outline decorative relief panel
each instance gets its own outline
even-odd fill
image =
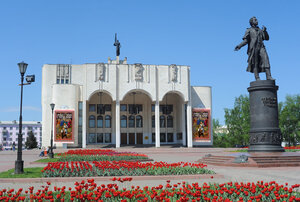
[[[178,67],[174,64],[173,64],[169,66],[170,70],[170,81],[175,82],[177,82],[178,72]]]
[[[96,81],[105,81],[105,78],[106,68],[104,64],[105,63],[100,63],[96,64]]]
[[[262,143],[277,144],[281,144],[282,138],[280,132],[274,131],[270,132],[266,132],[254,133],[250,133],[250,144],[258,144]]]
[[[134,71],[135,73],[135,80],[138,81],[143,81],[144,66],[143,68],[142,64],[138,63],[136,64],[135,65]]]

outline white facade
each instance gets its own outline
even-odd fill
[[[85,147],[92,145],[95,147],[102,144],[112,144],[118,147],[129,144],[153,144],[153,146],[158,147],[162,144],[177,144],[186,145],[189,147],[193,147],[192,132],[192,107],[200,105],[211,108],[211,87],[190,87],[190,67],[182,65],[157,65],[135,64],[127,64],[127,59],[120,61],[118,56],[116,60],[108,60],[108,63],[87,64],[77,65],[67,65],[47,64],[43,66],[42,79],[42,106],[43,140],[42,145],[47,147],[50,143],[51,131],[51,113],[50,103],[55,103],[55,110],[61,110],[63,109],[74,110],[74,126],[73,133],[75,142],[68,145],[72,146]],[[101,111],[99,105],[106,105],[105,112]],[[139,110],[135,113],[131,110],[134,105]],[[54,142],[58,148],[62,146],[62,142]]]

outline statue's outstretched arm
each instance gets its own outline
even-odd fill
[[[244,46],[248,43],[247,39],[244,39],[240,44],[235,47],[235,51],[237,51],[238,50]]]

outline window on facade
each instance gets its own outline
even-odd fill
[[[105,117],[105,128],[111,128],[111,116],[107,115]]]
[[[126,113],[127,109],[127,105],[125,104],[121,104],[120,107],[120,111],[125,111]]]
[[[93,115],[89,116],[89,128],[95,128],[95,117],[96,116]]]
[[[105,114],[105,105],[101,104],[97,104],[97,114]]]
[[[129,128],[134,128],[135,126],[135,118],[132,114],[131,117],[130,115],[128,119],[129,123],[128,124]]]
[[[152,133],[152,143],[155,143],[155,133]]]
[[[166,142],[166,134],[164,133],[160,133],[160,142]]]
[[[62,64],[58,64],[60,65],[57,65],[56,70],[56,83],[59,84],[67,84],[71,83],[71,79],[70,75],[71,69],[71,65]]]
[[[97,133],[97,143],[103,143],[103,133]]]
[[[165,126],[165,116],[161,115],[160,118],[160,128],[164,128]]]
[[[111,104],[105,104],[105,111],[109,111],[110,113],[111,109]]]
[[[111,143],[111,133],[105,133],[105,143]]]
[[[123,115],[121,117],[121,128],[127,128],[127,116]]]
[[[152,119],[152,128],[155,128],[155,116],[153,114]]]
[[[95,112],[96,110],[96,105],[94,104],[89,104],[89,112]]]
[[[174,141],[173,138],[173,133],[167,133],[167,142],[173,142]]]
[[[97,116],[97,128],[103,128],[103,116]]]
[[[96,137],[95,133],[89,133],[88,136],[89,134],[88,138],[88,142],[91,143],[95,143],[96,141]]]
[[[155,112],[155,105],[153,103],[151,106],[151,112]]]
[[[178,140],[182,140],[182,133],[177,133],[176,136],[177,141]]]
[[[169,128],[173,128],[173,116],[169,115],[167,117],[167,127]]]
[[[142,128],[143,126],[143,120],[142,116],[138,115],[137,117],[136,115],[136,127],[138,128]]]

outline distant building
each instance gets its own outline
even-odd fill
[[[0,121],[0,144],[4,149],[8,149],[12,148],[12,145],[14,141],[17,149],[18,142],[19,124],[19,122],[17,121]],[[22,121],[22,131],[23,135],[22,138],[22,143],[25,148],[25,144],[28,134],[32,131],[34,135],[38,144],[38,147],[41,146],[42,140],[42,126],[41,122],[33,121]]]
[[[228,134],[229,133],[228,129],[226,125],[222,126],[221,126],[215,129],[215,133],[218,134]]]
[[[119,147],[125,145],[151,145],[157,147],[164,144],[176,144],[191,147],[197,145],[212,145],[211,120],[211,87],[205,86],[190,86],[190,67],[185,65],[156,65],[136,63],[128,65],[127,58],[120,60],[118,56],[115,60],[108,59],[108,63],[92,63],[75,65],[61,64],[44,64],[42,72],[42,107],[43,139],[42,146],[49,146],[51,137],[52,115],[50,104],[54,102],[53,134],[54,146],[63,147],[67,144],[71,147],[95,147],[110,144]]]

